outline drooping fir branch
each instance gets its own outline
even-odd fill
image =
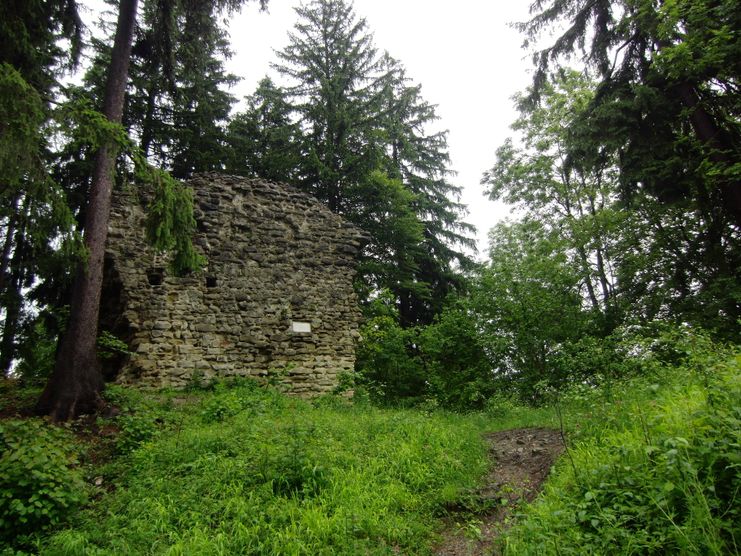
[[[137,185],[151,192],[151,199],[146,209],[147,219],[146,227],[148,241],[157,251],[172,253],[171,265],[174,272],[179,275],[199,269],[205,261],[195,250],[191,239],[195,228],[195,220],[193,214],[193,201],[190,189],[165,171],[150,165],[141,150],[131,138],[122,125],[111,122],[101,113],[95,110],[87,99],[78,99],[65,104],[60,110],[59,121],[66,133],[79,143],[86,144],[93,150],[107,144],[116,144],[121,155],[126,157],[134,170],[134,177]]]
[[[171,267],[178,276],[200,269],[206,260],[195,250],[191,239],[196,225],[193,213],[193,200],[191,190],[182,183],[163,170],[150,166],[141,158],[137,166],[136,175],[139,182],[149,185],[153,190],[154,195],[147,209],[147,237],[152,246],[159,251],[172,253]]]

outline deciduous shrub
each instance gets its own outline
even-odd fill
[[[38,420],[8,421],[0,423],[0,533],[2,541],[9,544],[30,533],[45,529],[62,521],[86,499],[86,488],[79,471],[75,466],[77,462],[69,434],[62,429],[51,427]]]
[[[706,344],[704,337],[685,337],[669,344],[660,339],[646,343],[649,349],[635,356],[656,365],[656,375],[611,383],[595,388],[584,384],[563,396],[563,414],[573,445],[538,503],[527,509],[526,516],[506,537],[508,554],[736,554],[741,537],[739,497],[741,482],[741,355],[728,357],[721,346]],[[672,365],[659,367],[667,359]]]

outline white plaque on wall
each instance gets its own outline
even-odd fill
[[[311,333],[311,327],[310,323],[306,322],[295,322],[295,321],[291,323],[291,332],[298,333]]]

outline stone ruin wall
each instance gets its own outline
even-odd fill
[[[193,243],[207,259],[205,269],[184,277],[176,277],[145,242],[144,211],[132,191],[116,196],[112,212],[107,252],[106,287],[101,326],[126,339],[132,353],[118,373],[118,381],[149,387],[183,387],[199,373],[205,378],[242,376],[265,377],[270,371],[283,371],[279,378],[292,394],[313,395],[329,391],[337,384],[339,373],[352,370],[360,316],[357,300],[352,286],[362,234],[308,195],[283,185],[216,174],[204,174],[192,179],[198,232]]]

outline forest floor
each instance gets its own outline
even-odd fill
[[[482,510],[472,514],[468,510],[464,516],[457,515],[455,507],[447,519],[447,526],[443,533],[443,538],[434,553],[441,556],[476,556],[486,554],[500,554],[496,540],[509,527],[513,515],[521,504],[530,502],[536,497],[554,462],[564,450],[562,437],[558,430],[540,428],[526,428],[502,431],[486,434],[492,465],[481,486],[473,494]]]

